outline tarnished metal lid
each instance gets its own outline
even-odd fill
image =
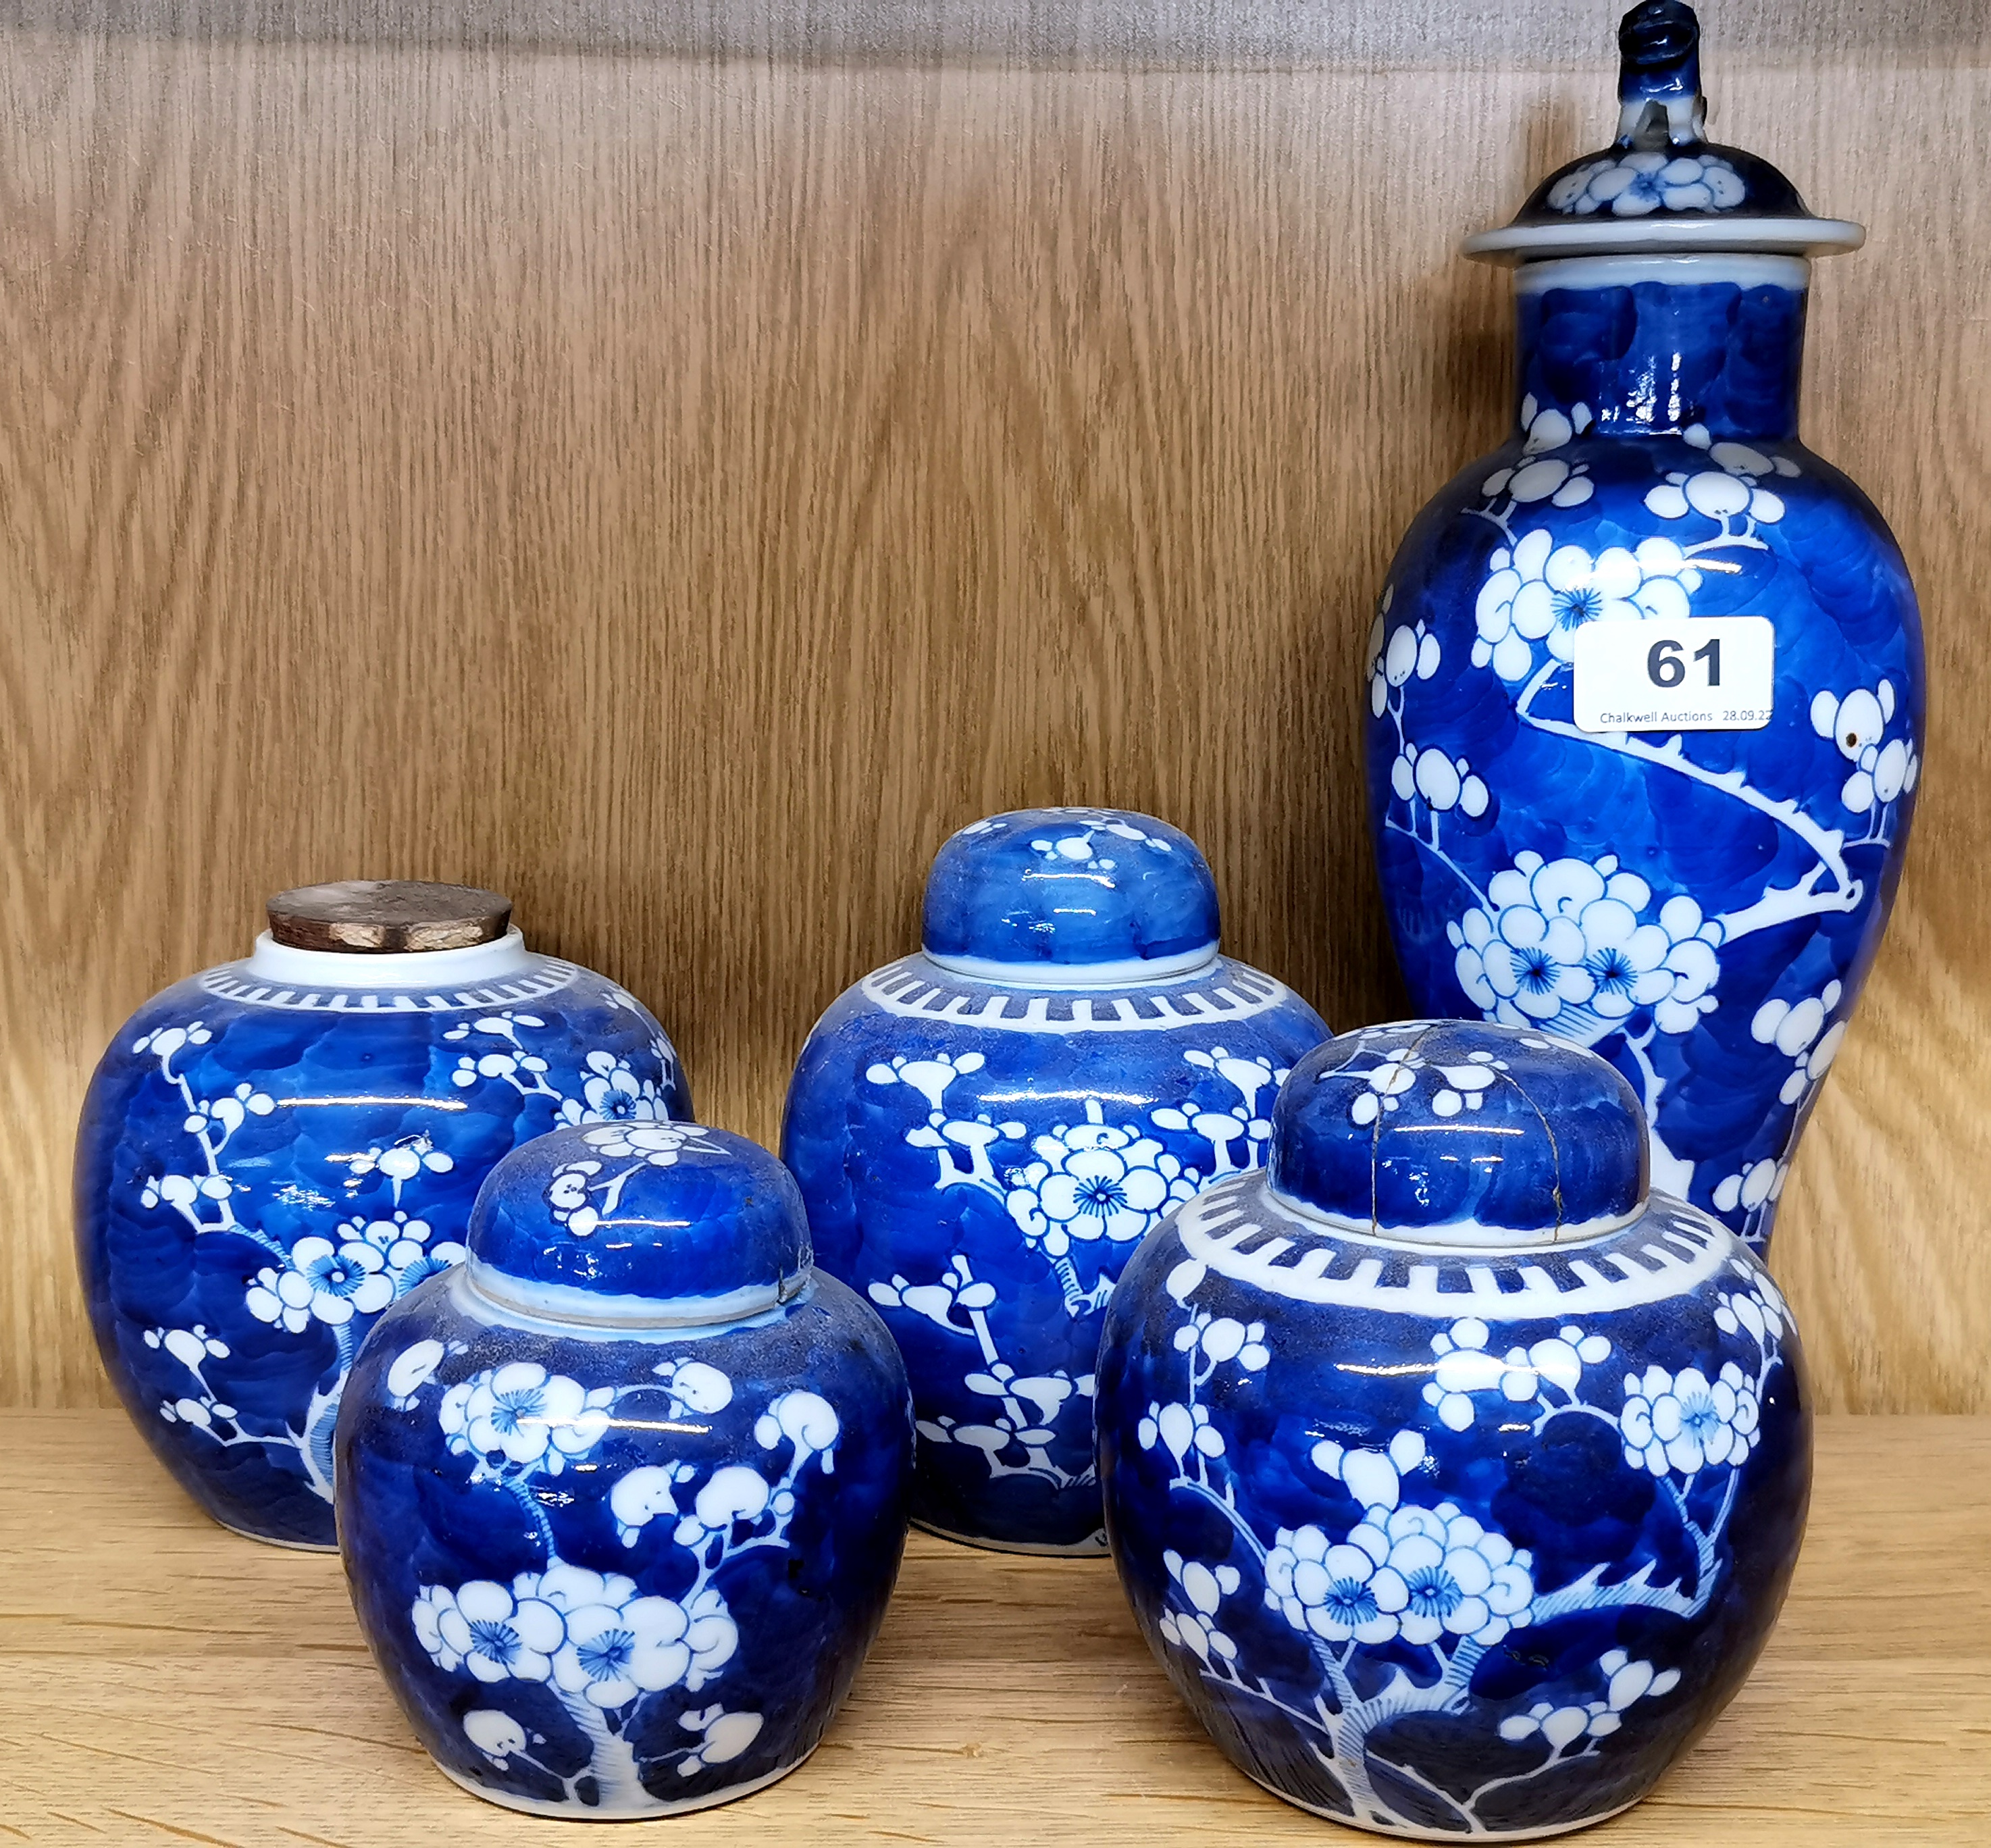
[[[350,880],[296,888],[277,893],[267,902],[271,936],[275,943],[291,948],[353,954],[398,954],[460,949],[499,940],[510,925],[511,902],[499,893],[470,887],[415,881]]]

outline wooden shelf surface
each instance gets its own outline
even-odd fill
[[[209,1525],[155,1465],[117,1413],[7,1413],[8,1489],[0,1503],[0,1842],[413,1848],[414,1844],[574,1843],[585,1832],[481,1805],[444,1782],[414,1743],[359,1638],[336,1560],[260,1547]],[[629,1831],[688,1845],[733,1843],[1056,1844],[1181,1840],[1204,1847],[1367,1839],[1280,1804],[1236,1774],[1193,1724],[1138,1639],[1109,1564],[1006,1558],[914,1536],[888,1622],[847,1705],[814,1758],[783,1783],[736,1805]],[[1766,1656],[1727,1715],[1643,1806],[1583,1838],[1605,1846],[1968,1844],[1991,1842],[1991,1636],[1982,1611],[1991,1557],[1991,1419],[1837,1417],[1821,1421],[1811,1530],[1789,1603]]]

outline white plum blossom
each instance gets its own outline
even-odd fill
[[[1449,1430],[1463,1431],[1474,1422],[1477,1409],[1472,1394],[1497,1391],[1507,1405],[1539,1403],[1547,1386],[1568,1397],[1575,1394],[1583,1366],[1602,1362],[1612,1353],[1609,1339],[1570,1325],[1526,1347],[1510,1346],[1503,1355],[1489,1350],[1490,1331],[1483,1319],[1467,1316],[1431,1336],[1431,1346],[1438,1361],[1421,1394]]]
[[[1394,586],[1387,592],[1371,632],[1370,649],[1370,694],[1372,713],[1380,716],[1389,706],[1392,690],[1402,688],[1414,677],[1421,681],[1432,679],[1442,662],[1441,643],[1424,622],[1402,625],[1386,634],[1387,611],[1394,594]]]
[[[345,1164],[349,1172],[344,1184],[349,1194],[357,1191],[367,1176],[377,1172],[389,1180],[394,1203],[399,1204],[403,1187],[424,1172],[442,1173],[453,1170],[454,1159],[447,1152],[437,1149],[428,1134],[419,1133],[402,1138],[386,1147],[375,1145],[358,1153],[326,1158]]]
[[[1336,1643],[1353,1641],[1372,1646],[1397,1639],[1421,1646],[1464,1636],[1489,1645],[1526,1622],[1533,1597],[1531,1556],[1448,1502],[1432,1509],[1412,1505],[1371,1507],[1343,1543],[1332,1544],[1317,1526],[1280,1530],[1266,1560],[1266,1600],[1294,1627]]]
[[[1826,1024],[1843,993],[1841,983],[1834,978],[1816,996],[1807,997],[1794,1005],[1782,997],[1764,1001],[1751,1020],[1751,1035],[1760,1044],[1771,1044],[1793,1060],[1793,1068],[1782,1087],[1779,1097],[1786,1104],[1795,1104],[1828,1073],[1846,1034],[1846,1023],[1843,1019]],[[1738,1193],[1747,1186],[1746,1179],[1737,1179]]]
[[[750,1747],[762,1730],[763,1716],[755,1713],[727,1711],[716,1704],[679,1715],[679,1726],[700,1735],[699,1746],[677,1761],[678,1775],[689,1778],[709,1765],[728,1762],[737,1758]]]
[[[1717,1211],[1728,1213],[1739,1210],[1748,1214],[1779,1199],[1788,1174],[1788,1163],[1763,1157],[1724,1177],[1712,1190],[1712,1200]]]
[[[552,1659],[566,1635],[563,1615],[553,1605],[523,1589],[517,1592],[495,1581],[474,1581],[451,1591],[440,1587],[423,1587],[411,1615],[417,1636],[438,1666],[449,1669],[462,1664],[479,1680],[491,1683],[508,1679],[544,1682],[552,1672]]]
[[[1620,218],[1646,216],[1661,210],[1686,213],[1726,211],[1740,205],[1746,196],[1746,184],[1729,162],[1718,155],[1645,150],[1591,162],[1561,176],[1550,189],[1545,202],[1552,209],[1579,216],[1606,212]]]
[[[1030,849],[1056,866],[1088,871],[1106,872],[1116,869],[1117,860],[1098,851],[1093,836],[1103,833],[1132,845],[1146,846],[1165,853],[1172,853],[1173,845],[1163,838],[1150,836],[1128,821],[1088,811],[1067,811],[1081,825],[1073,833],[1032,839]]]
[[[1618,1421],[1626,1462],[1661,1477],[1673,1471],[1690,1478],[1704,1467],[1724,1464],[1738,1468],[1760,1439],[1760,1405],[1754,1386],[1731,1361],[1710,1381],[1696,1367],[1672,1373],[1656,1366],[1625,1378],[1625,1400]]]
[[[1677,1669],[1656,1673],[1650,1662],[1632,1659],[1626,1650],[1615,1648],[1599,1659],[1598,1669],[1608,1677],[1605,1699],[1559,1707],[1549,1701],[1537,1702],[1526,1714],[1510,1716],[1498,1728],[1503,1738],[1517,1744],[1540,1734],[1558,1754],[1574,1741],[1605,1738],[1621,1728],[1622,1712],[1639,1698],[1661,1696],[1671,1691],[1681,1679]]]
[[[389,1367],[385,1385],[391,1402],[399,1410],[411,1409],[422,1387],[433,1378],[447,1351],[443,1341],[431,1339],[416,1343],[402,1352]]]
[[[1549,861],[1530,851],[1489,883],[1489,909],[1475,907],[1447,927],[1460,986],[1487,1016],[1511,1025],[1540,1024],[1578,1043],[1592,1043],[1638,1009],[1651,1006],[1659,1031],[1683,1033],[1714,1007],[1721,925],[1704,918],[1697,901],[1682,893],[1666,900],[1654,919],[1646,916],[1654,897],[1648,883],[1608,855],[1591,863],[1574,856]]]
[[[586,1131],[582,1139],[602,1155],[614,1159],[638,1158],[653,1166],[673,1166],[685,1152],[717,1153],[718,1145],[711,1142],[706,1126],[654,1122],[628,1128],[609,1125]]]
[[[395,1298],[395,1284],[380,1251],[362,1238],[335,1246],[326,1238],[311,1235],[298,1241],[283,1268],[263,1267],[245,1296],[245,1305],[259,1321],[281,1324],[289,1332],[301,1332],[313,1319],[331,1327],[342,1326],[357,1315],[376,1313]]]
[[[459,1383],[444,1394],[437,1415],[451,1452],[474,1454],[485,1460],[500,1456],[512,1469],[558,1474],[567,1462],[585,1455],[609,1429],[616,1394],[613,1387],[586,1389],[570,1377],[550,1374],[537,1362],[512,1362]]]
[[[1204,1458],[1222,1456],[1225,1445],[1220,1430],[1211,1423],[1207,1406],[1178,1401],[1166,1404],[1152,1404],[1137,1428],[1137,1439],[1144,1449],[1152,1449],[1159,1441],[1179,1465],[1193,1451]]]
[[[1690,594],[1700,586],[1701,573],[1675,542],[1656,536],[1641,541],[1635,550],[1615,545],[1595,553],[1572,542],[1557,546],[1548,529],[1538,528],[1489,556],[1489,574],[1479,591],[1475,611],[1477,635],[1471,655],[1475,666],[1490,665],[1506,682],[1523,679],[1537,663],[1532,644],[1543,642],[1557,661],[1573,660],[1576,631],[1591,622],[1683,619],[1690,614]]]
[[[1778,523],[1787,510],[1782,496],[1761,484],[1764,478],[1795,478],[1801,473],[1796,464],[1782,455],[1773,457],[1743,443],[1714,441],[1703,426],[1695,425],[1683,434],[1688,445],[1704,451],[1715,466],[1709,470],[1669,471],[1665,481],[1649,490],[1643,500],[1649,512],[1668,520],[1683,519],[1691,512],[1720,522],[1724,533],[1734,535],[1730,522],[1741,517],[1754,526]]]
[[[1053,1258],[1066,1256],[1074,1242],[1130,1242],[1145,1236],[1169,1203],[1191,1197],[1196,1189],[1179,1162],[1160,1141],[1132,1128],[1105,1125],[1098,1099],[1086,1100],[1084,1121],[1034,1137],[1030,1145],[1037,1160],[1009,1172],[1006,1204],[1012,1218],[1027,1239]]]
[[[648,1521],[680,1513],[675,1496],[675,1488],[694,1474],[689,1465],[681,1462],[640,1467],[618,1476],[611,1491],[610,1504],[619,1537],[625,1547],[634,1547]]]
[[[597,1707],[611,1710],[624,1706],[641,1694],[676,1686],[690,1670],[692,1652],[686,1640],[690,1619],[683,1608],[671,1598],[652,1595],[631,1598],[619,1605],[601,1602],[581,1606],[566,1612],[564,1639],[553,1658],[552,1678],[565,1693],[580,1696]]]
[[[1567,414],[1554,407],[1541,407],[1531,393],[1523,398],[1520,417],[1524,432],[1521,457],[1516,463],[1497,471],[1482,483],[1482,492],[1491,498],[1507,495],[1516,505],[1547,501],[1557,508],[1571,508],[1588,502],[1595,491],[1586,463],[1572,463],[1552,454],[1588,430],[1594,419],[1588,407],[1578,403]]]
[[[1788,1326],[1788,1312],[1783,1296],[1766,1273],[1751,1274],[1747,1267],[1736,1263],[1731,1267],[1749,1288],[1719,1295],[1714,1318],[1718,1327],[1731,1334],[1745,1329],[1759,1348],[1765,1349],[1780,1340]]]
[[[757,1421],[754,1428],[756,1441],[764,1449],[775,1449],[784,1439],[793,1445],[798,1469],[812,1456],[819,1457],[823,1474],[834,1473],[834,1452],[840,1435],[840,1421],[834,1407],[820,1394],[805,1390],[791,1390],[779,1394]]]
[[[495,1709],[477,1709],[465,1714],[461,1723],[467,1738],[499,1770],[507,1769],[511,1756],[523,1753],[528,1741],[523,1729],[512,1716]]]
[[[1484,780],[1473,772],[1466,757],[1453,757],[1436,747],[1421,747],[1406,740],[1392,766],[1391,788],[1401,800],[1421,799],[1435,813],[1443,814],[1455,810],[1475,818],[1487,812],[1491,795]]]
[[[1172,1342],[1177,1352],[1199,1351],[1211,1365],[1235,1360],[1245,1372],[1261,1371],[1270,1363],[1270,1350],[1265,1342],[1266,1326],[1261,1320],[1246,1323],[1230,1317],[1213,1317],[1207,1312],[1199,1312],[1177,1329]]]
[[[1207,1664],[1213,1656],[1230,1659],[1237,1655],[1237,1644],[1213,1622],[1223,1598],[1237,1591],[1242,1580],[1237,1568],[1227,1564],[1212,1567],[1196,1560],[1186,1561],[1179,1553],[1170,1548],[1163,1554],[1166,1569],[1179,1589],[1186,1607],[1169,1606],[1162,1612],[1159,1626],[1166,1640],[1192,1652]]]
[[[1819,737],[1831,739],[1840,754],[1855,767],[1841,788],[1842,805],[1853,814],[1865,815],[1914,790],[1919,777],[1920,760],[1911,740],[1901,737],[1883,742],[1884,730],[1894,715],[1897,699],[1891,681],[1884,677],[1873,689],[1859,688],[1842,697],[1823,689],[1814,696],[1809,713],[1813,729]]]
[[[667,1383],[669,1391],[679,1407],[709,1414],[723,1411],[733,1401],[733,1389],[730,1378],[723,1371],[704,1362],[695,1360],[665,1360],[652,1370]]]
[[[774,1491],[759,1471],[743,1465],[729,1465],[716,1470],[696,1493],[692,1511],[685,1516],[675,1531],[677,1544],[690,1548],[700,1548],[714,1537],[727,1536],[738,1522],[756,1522],[768,1508]]]
[[[600,1048],[587,1054],[581,1098],[565,1098],[557,1114],[560,1121],[571,1125],[589,1121],[652,1121],[669,1118],[661,1087],[654,1079],[639,1077],[626,1060]]]

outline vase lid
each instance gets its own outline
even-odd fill
[[[1143,814],[1105,808],[1051,808],[1013,811],[973,822],[948,839],[934,856],[925,887],[922,943],[928,958],[955,974],[997,982],[1042,981],[1080,985],[1176,978],[1206,967],[1218,953],[1219,911],[1213,876],[1197,846],[1177,828]]]
[[[500,893],[480,888],[413,880],[346,880],[294,888],[276,894],[266,901],[271,938],[278,945],[302,950],[369,955],[398,955],[456,951],[502,939],[510,923],[511,901]]]
[[[1693,9],[1680,0],[1642,0],[1620,21],[1619,132],[1615,145],[1570,162],[1543,181],[1509,225],[1471,235],[1461,247],[1467,256],[1504,264],[1568,256],[1742,252],[1821,256],[1858,249],[1866,234],[1859,225],[1812,214],[1789,179],[1771,162],[1744,150],[1707,142],[1703,135],[1707,109],[1699,72],[1700,26]]]
[[[1649,1166],[1646,1121],[1632,1087],[1600,1056],[1532,1030],[1475,1022],[1424,1020],[1371,1027],[1329,1039],[1298,1062],[1281,1091],[1272,1114],[1268,1179],[1275,1197],[1297,1213],[1346,1229],[1417,1244],[1523,1249],[1599,1236],[1636,1220],[1646,1205]]]
[[[554,1320],[659,1326],[714,1324],[762,1312],[795,1297],[811,1272],[811,1247],[802,1196],[788,1169],[762,1147],[735,1134],[691,1123],[657,1121],[567,1126],[520,1145],[495,1165],[477,1193],[467,1236],[471,1283],[507,1306]]]

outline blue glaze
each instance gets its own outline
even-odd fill
[[[1131,812],[1049,808],[1013,812],[975,822],[944,842],[933,862],[924,900],[923,941],[926,953],[965,973],[1002,978],[1006,970],[1110,965],[1132,979],[1204,962],[1215,951],[1220,926],[1214,881],[1202,854],[1186,834],[1162,822]]]
[[[634,1125],[689,1115],[689,1097],[676,1056],[654,1018],[618,985],[560,959],[527,953],[516,932],[475,952],[444,952],[434,966],[471,969],[439,986],[409,979],[420,957],[277,952],[320,978],[296,982],[260,974],[254,960],[225,965],[175,985],[146,1003],[118,1033],[93,1077],[78,1130],[74,1197],[79,1264],[99,1351],[128,1411],[168,1470],[214,1520],[252,1537],[302,1547],[334,1546],[331,1431],[349,1367],[378,1313],[436,1270],[460,1261],[472,1201],[482,1177],[516,1145],[563,1121],[617,1120]],[[371,979],[385,962],[402,986]]]
[[[1898,881],[1919,782],[1925,699],[1920,616],[1904,561],[1867,497],[1798,440],[1796,412],[1809,263],[1762,250],[1850,247],[1858,227],[1751,216],[1753,208],[1683,233],[1672,223],[1598,229],[1590,255],[1526,223],[1473,240],[1479,253],[1517,258],[1520,407],[1513,436],[1443,488],[1418,516],[1390,565],[1368,653],[1367,805],[1391,935],[1414,1006],[1432,1016],[1472,1015],[1540,1029],[1600,1052],[1635,1088],[1652,1127],[1654,1185],[1715,1213],[1765,1249],[1789,1163],[1880,942]],[[1771,719],[1758,729],[1581,731],[1574,693],[1577,636],[1602,623],[1687,625],[1682,659],[1700,618],[1765,618],[1775,634]]]
[[[912,1444],[905,1370],[878,1317],[846,1287],[802,1265],[779,1300],[727,1321],[682,1326],[688,1281],[706,1298],[747,1296],[767,1275],[769,1250],[806,1251],[799,1201],[774,1158],[740,1138],[685,1125],[631,1144],[621,1125],[566,1129],[521,1151],[488,1180],[473,1225],[471,1264],[432,1279],[383,1315],[361,1353],[337,1422],[337,1512],[345,1568],[362,1630],[416,1734],[446,1775],[493,1802],[542,1813],[613,1821],[727,1802],[786,1773],[815,1749],[882,1622],[902,1551]],[[488,1267],[519,1253],[534,1191],[546,1239],[590,1251],[642,1227],[696,1227],[696,1240],[642,1241],[645,1255],[587,1285],[543,1284]],[[584,1263],[534,1267],[567,1280],[587,1274]],[[572,1201],[577,1180],[597,1217]],[[576,1297],[594,1313],[568,1319]]]
[[[1714,440],[1795,442],[1807,297],[1805,290],[1724,281],[1685,285],[1655,277],[1605,288],[1552,287],[1524,289],[1516,298],[1520,401],[1536,405],[1532,417],[1518,423],[1511,442],[1526,453],[1530,426],[1544,406],[1585,406],[1591,413],[1587,441],[1636,434],[1679,434],[1695,426]]]
[[[749,1141],[723,1131],[670,1124],[632,1124],[614,1128],[560,1129],[516,1149],[494,1169],[473,1210],[468,1243],[471,1263],[493,1289],[652,1302],[665,1293],[683,1305],[678,1320],[710,1320],[704,1307],[740,1292],[762,1292],[769,1300],[795,1288],[810,1264],[807,1229],[799,1194],[788,1172]],[[622,1177],[638,1176],[650,1184],[635,1189]]]
[[[1326,1030],[1311,1009],[1274,979],[1213,954],[1214,912],[1196,924],[1213,943],[1205,967],[1168,982],[1076,983],[1068,966],[1057,983],[1000,985],[961,976],[917,954],[875,972],[840,997],[816,1026],[799,1059],[788,1096],[781,1149],[806,1200],[819,1262],[879,1305],[907,1360],[920,1421],[914,1518],[931,1530],[996,1547],[1096,1554],[1104,1547],[1092,1441],[1091,1393],[1101,1309],[1128,1255],[1169,1206],[1261,1159],[1276,1084]],[[987,840],[1000,868],[1016,864],[1008,832],[966,830],[944,848],[935,876],[959,876],[965,851]],[[1069,838],[1081,827],[1123,859],[1113,812],[1085,811],[1080,825],[1067,812],[1036,838]],[[1179,927],[1152,930],[1138,914],[1127,921],[1133,941],[1169,941]],[[1172,866],[1204,863],[1172,829]],[[1124,822],[1152,836],[1162,825],[1135,816]],[[1179,889],[1161,887],[1170,918]]]
[[[1622,1224],[1642,1209],[1648,1193],[1646,1128],[1635,1093],[1615,1071],[1597,1061],[1572,1060],[1537,1033],[1462,1022],[1413,1023],[1390,1043],[1379,1062],[1366,1039],[1347,1035],[1320,1045],[1293,1067],[1273,1110],[1270,1183],[1283,1203],[1319,1212],[1347,1229],[1452,1244],[1503,1241],[1510,1232],[1543,1232],[1558,1239]]]
[[[1446,1065],[1490,1053],[1564,1142],[1625,1108],[1620,1080],[1594,1056],[1530,1033],[1416,1022],[1365,1030],[1329,1048],[1354,1084],[1291,1078],[1276,1115],[1271,1173],[1294,1175],[1292,1142],[1343,1151],[1346,1171],[1322,1161],[1302,1196],[1283,1200],[1265,1172],[1235,1176],[1171,1213],[1129,1264],[1109,1307],[1098,1370],[1100,1463],[1112,1552],[1140,1627],[1180,1693],[1239,1769],[1295,1805],[1379,1832],[1433,1839],[1530,1837],[1582,1826],[1636,1802],[1731,1700],[1769,1636],[1794,1567],[1809,1502],[1811,1408],[1798,1336],[1775,1284],[1748,1247],[1707,1214],[1656,1193],[1619,1230],[1575,1239],[1538,1229],[1465,1247],[1336,1228],[1324,1216],[1370,1172],[1360,1139],[1341,1137],[1363,1097],[1397,1098],[1400,1126],[1419,1124],[1435,1200],[1448,1165],[1481,1149]],[[1640,1191],[1635,1159],[1625,1160],[1619,1189]]]

